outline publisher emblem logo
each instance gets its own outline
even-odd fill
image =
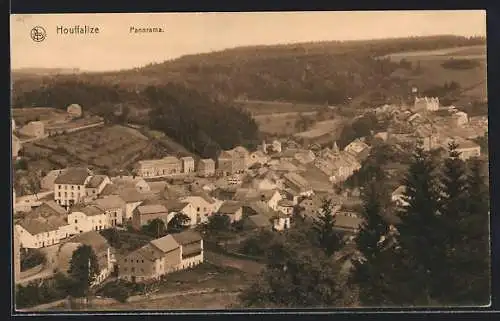
[[[37,42],[41,42],[45,40],[46,36],[46,30],[42,27],[40,26],[36,26],[31,30],[30,35],[33,41]]]

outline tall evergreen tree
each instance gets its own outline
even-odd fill
[[[407,276],[398,285],[400,290],[392,300],[396,303],[408,305],[426,306],[436,304],[433,295],[435,288],[442,285],[438,277],[442,275],[441,271],[444,267],[442,241],[442,225],[439,216],[439,205],[440,189],[435,173],[436,167],[429,155],[423,148],[420,141],[414,153],[408,172],[403,182],[406,187],[405,198],[406,204],[401,208],[400,215],[401,222],[398,226],[399,235],[398,239],[399,249],[396,254],[400,257],[399,266],[401,270],[398,274]]]
[[[312,227],[319,247],[324,250],[324,251],[327,256],[331,256],[339,250],[340,250],[343,244],[342,239],[340,232],[335,229],[335,219],[333,211],[333,204],[330,199],[324,199],[321,207],[318,211],[318,218],[314,222]]]
[[[471,161],[467,177],[468,202],[467,207],[468,216],[464,221],[464,226],[467,226],[465,249],[468,259],[468,261],[466,265],[468,269],[465,278],[469,281],[466,285],[461,298],[465,303],[479,305],[488,304],[490,300],[491,282],[490,257],[490,241],[489,237],[490,229],[489,189],[486,175],[482,173],[487,168],[487,164],[477,159]]]
[[[443,227],[442,233],[444,238],[443,243],[447,269],[440,271],[444,273],[441,275],[442,285],[436,289],[435,297],[443,304],[454,304],[463,303],[457,295],[460,296],[466,282],[468,282],[464,277],[464,273],[468,268],[465,264],[468,259],[468,254],[465,250],[466,237],[468,228],[465,224],[464,220],[467,216],[467,189],[465,164],[460,158],[460,154],[457,150],[458,145],[453,142],[448,145],[448,157],[445,159],[442,174],[440,179],[442,188],[440,203],[440,210]]]
[[[360,303],[364,306],[376,306],[389,304],[391,300],[385,296],[391,288],[388,278],[390,271],[388,262],[389,256],[387,252],[390,245],[391,239],[389,235],[389,226],[384,218],[384,211],[386,208],[388,195],[380,187],[378,180],[372,180],[364,190],[364,203],[362,214],[364,221],[356,238],[356,242],[357,248],[361,255],[360,259],[354,261],[354,268],[351,276],[350,281],[358,286]]]

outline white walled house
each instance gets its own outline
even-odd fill
[[[194,157],[183,157],[180,159],[182,163],[182,172],[185,174],[194,173],[195,171],[195,162],[193,158]]]
[[[166,177],[170,177],[182,174],[182,165],[181,161],[176,157],[171,156],[167,156],[161,159],[148,160],[144,160],[140,161],[136,164],[135,169],[136,174],[144,178]]]
[[[59,204],[63,206],[71,206],[83,202],[87,195],[86,188],[87,183],[91,180],[92,176],[88,170],[83,168],[71,168],[57,177],[54,182],[54,200]]]
[[[202,223],[206,222],[210,216],[217,212],[221,204],[212,199],[208,197],[196,196],[188,196],[180,199],[180,201],[190,203],[196,211],[197,217],[199,218],[198,222]]]
[[[466,140],[468,141],[463,141],[458,144],[457,150],[460,154],[460,159],[464,160],[464,161],[474,157],[479,157],[481,154],[481,150],[479,145],[471,141]]]
[[[92,231],[97,231],[109,228],[111,227],[110,221],[108,216],[104,210],[100,208],[95,205],[88,205],[72,209],[72,212],[68,216],[68,223],[71,227],[72,230],[76,233],[82,233]]]
[[[101,198],[97,199],[92,203],[105,211],[104,212],[108,215],[109,221],[111,226],[114,227],[118,225],[122,225],[124,221],[124,218],[126,203],[120,196],[116,195],[111,195]]]
[[[143,193],[147,193],[151,191],[151,189],[149,185],[144,179],[140,177],[128,176],[119,176],[111,179],[111,182],[120,188],[126,189],[131,188],[135,188],[138,192]]]
[[[121,199],[125,202],[125,207],[123,215],[123,221],[126,221],[131,219],[133,215],[135,209],[143,203],[145,199],[146,198],[134,189],[130,189],[125,189],[121,191],[120,191],[119,195]]]
[[[50,201],[43,204],[32,211],[18,224],[15,225],[15,229],[19,236],[21,247],[26,248],[40,248],[52,245],[57,244],[62,240],[70,236],[71,232],[67,222],[66,211],[61,207],[52,201]]]
[[[198,222],[198,216],[196,210],[191,203],[178,200],[172,200],[164,202],[165,207],[166,207],[169,214],[167,221],[167,223],[178,213],[182,213],[190,218],[189,226],[195,226]]]
[[[291,200],[283,199],[279,201],[277,207],[277,211],[287,215],[292,215],[293,213],[294,207],[295,205],[293,201]]]

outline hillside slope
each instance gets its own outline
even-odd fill
[[[408,91],[408,82],[409,78],[400,62],[384,56],[393,53],[421,50],[432,50],[466,46],[485,45],[485,39],[450,36],[435,36],[431,37],[392,39],[364,41],[326,42],[270,46],[242,47],[211,53],[186,56],[163,63],[117,72],[79,74],[77,78],[94,83],[110,83],[134,89],[174,82],[184,86],[191,87],[221,99],[249,99],[316,103],[343,104],[350,97],[366,96],[367,101],[383,102],[390,96],[405,95]],[[38,77],[36,81],[14,74],[14,90],[19,91],[29,91],[51,81],[51,77]],[[423,79],[434,79],[435,65],[420,71],[434,74]],[[467,75],[460,73],[458,81],[466,79]],[[62,79],[74,77],[70,75],[58,75]],[[397,70],[404,70],[399,77]]]

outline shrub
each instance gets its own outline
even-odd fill
[[[46,262],[46,257],[39,250],[35,249],[29,249],[21,252],[21,271],[25,271],[26,270],[37,266]]]
[[[471,69],[475,68],[479,66],[479,62],[474,60],[464,59],[456,59],[452,58],[442,63],[441,66],[445,69],[464,70]]]

